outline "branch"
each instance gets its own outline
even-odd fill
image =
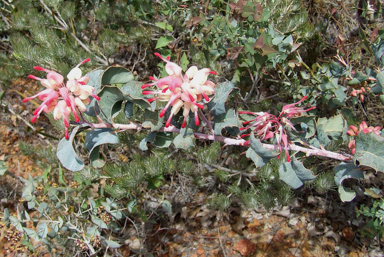
[[[63,28],[57,28],[60,29],[67,31],[69,27],[63,19],[61,18],[60,13],[57,12],[58,18],[53,11],[42,1],[44,0],[40,0],[40,2],[43,6],[46,11],[51,14],[54,18],[62,27]],[[77,37],[72,31],[71,33],[69,33],[79,44],[85,51],[89,53],[94,55],[96,60],[107,67],[108,63],[106,59],[103,59],[97,56],[78,38]]]
[[[325,150],[326,149],[311,149],[293,144],[291,144],[286,148],[289,150],[303,152],[308,156],[314,155],[317,156],[321,156],[342,161],[346,162],[350,162],[352,159],[350,155],[345,155]],[[242,139],[238,139],[230,138],[222,136],[214,135],[209,135],[201,133],[194,133],[195,138],[199,139],[222,142],[226,145],[232,145],[245,146],[246,140]],[[106,124],[103,123],[99,124],[90,124],[95,128],[110,128],[112,127],[119,130],[135,130],[140,131],[143,127],[139,124],[133,124],[135,123],[127,124]],[[168,128],[164,127],[157,131],[161,132],[167,132],[180,133],[180,129],[173,126],[169,126]],[[262,143],[263,147],[270,150],[278,149],[278,145],[268,144]]]

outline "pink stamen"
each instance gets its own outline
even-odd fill
[[[196,109],[195,114],[195,125],[198,126],[199,126],[199,123],[200,125],[198,114]]]
[[[186,121],[187,117],[184,117],[184,119],[181,127],[184,128],[185,128],[186,124]]]
[[[85,63],[90,61],[92,59],[88,58],[84,60],[77,66],[79,66]]]
[[[204,106],[200,104],[196,103],[191,103],[193,104],[199,108],[202,109],[204,108]]]
[[[89,94],[97,100],[100,101],[100,97],[92,93]]]
[[[32,67],[36,70],[41,71],[50,72],[50,71],[38,66],[36,66]]]
[[[161,97],[153,97],[155,98],[146,99],[147,101],[151,103],[152,102],[160,98]]]
[[[155,84],[145,84],[140,87],[143,89],[147,87],[149,87]]]
[[[150,76],[149,75],[149,79],[153,81],[158,81],[158,79],[154,78],[156,77]]]
[[[155,91],[142,91],[142,94],[145,95],[157,94],[157,92]]]
[[[168,128],[170,125],[172,120],[173,114],[171,114],[168,119],[165,126]]]
[[[69,134],[68,129],[69,128],[65,127],[65,137],[67,141],[69,138]]]
[[[28,75],[28,78],[36,80],[40,80],[38,81],[42,80],[42,79],[33,75]]]

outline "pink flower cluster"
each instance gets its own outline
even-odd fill
[[[69,137],[68,131],[69,125],[70,114],[73,113],[76,122],[79,122],[78,111],[86,111],[86,105],[90,103],[90,99],[89,96],[92,96],[98,100],[101,100],[97,95],[93,94],[94,90],[92,86],[87,85],[90,79],[90,76],[83,76],[79,66],[91,60],[89,59],[85,59],[69,72],[67,76],[68,81],[64,84],[64,78],[62,75],[50,70],[35,66],[34,69],[46,72],[48,76],[44,79],[31,75],[27,76],[32,79],[39,80],[40,82],[46,89],[33,96],[27,98],[23,100],[24,103],[36,97],[43,101],[39,107],[33,112],[34,117],[30,120],[33,122],[39,117],[42,112],[49,113],[53,111],[53,115],[55,120],[63,118],[65,129],[65,138],[68,139]]]
[[[355,138],[358,134],[359,132],[363,132],[365,134],[372,132],[379,136],[380,136],[379,132],[381,129],[381,127],[380,126],[372,127],[373,126],[368,127],[367,123],[364,121],[362,121],[359,126],[359,128],[358,128],[355,126],[351,125],[347,131],[347,135],[351,136]],[[354,139],[349,142],[348,146],[351,150],[351,154],[355,154],[355,139]]]
[[[208,68],[199,69],[195,66],[190,67],[183,76],[181,67],[174,63],[169,61],[169,57],[166,59],[162,57],[158,52],[154,54],[166,62],[165,69],[168,75],[167,77],[157,79],[153,77],[149,77],[154,83],[142,85],[142,89],[155,85],[158,90],[146,90],[142,92],[145,95],[158,95],[147,100],[151,102],[156,100],[168,102],[167,103],[158,116],[163,117],[169,107],[172,106],[170,115],[166,123],[166,127],[169,127],[173,116],[178,113],[182,106],[184,108],[183,113],[184,119],[182,125],[183,129],[186,125],[186,120],[190,111],[194,112],[195,120],[195,124],[199,126],[198,108],[203,109],[204,105],[201,102],[203,98],[207,101],[210,101],[209,96],[214,94],[215,84],[211,81],[207,80],[209,74],[217,75],[215,71],[212,71]]]
[[[290,128],[297,132],[293,125],[289,119],[300,115],[305,112],[309,111],[317,107],[312,107],[306,108],[309,106],[299,107],[295,106],[299,104],[305,100],[308,96],[304,96],[301,100],[295,103],[284,106],[279,116],[277,117],[274,115],[264,112],[260,112],[240,111],[239,114],[248,114],[256,116],[256,118],[242,123],[246,126],[239,130],[246,130],[254,127],[254,132],[258,137],[262,141],[273,138],[277,138],[276,139],[280,153],[285,149],[286,154],[288,163],[290,159],[288,151],[289,141],[286,130],[286,126]],[[249,136],[249,134],[245,134],[241,137]],[[246,144],[251,144],[248,140]]]
[[[366,91],[365,87],[361,87],[361,89],[360,90],[354,89],[353,90],[350,94],[352,96],[356,97],[358,94],[360,97],[361,102],[364,102],[364,94],[362,93],[366,93]]]

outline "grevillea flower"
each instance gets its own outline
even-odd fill
[[[288,152],[289,140],[287,135],[286,128],[289,128],[297,132],[290,120],[292,118],[300,115],[303,113],[316,108],[307,106],[301,107],[296,106],[304,101],[308,96],[304,96],[301,100],[295,103],[286,105],[282,108],[281,114],[277,117],[274,115],[264,112],[260,112],[240,111],[239,114],[247,114],[257,116],[253,119],[248,121],[243,122],[244,127],[239,130],[246,130],[254,127],[254,132],[258,137],[262,141],[273,138],[275,138],[279,149],[280,153],[285,150],[288,162],[290,162],[290,157]],[[242,137],[250,136],[248,134],[243,134]],[[250,141],[246,141],[245,145],[250,144]],[[279,154],[278,158],[281,156]]]
[[[56,120],[63,118],[65,129],[65,138],[69,140],[69,135],[68,131],[70,118],[70,114],[73,113],[76,122],[80,121],[78,111],[86,111],[86,105],[90,103],[90,99],[89,96],[92,96],[98,100],[101,100],[97,95],[93,94],[94,90],[93,86],[86,85],[90,79],[88,76],[83,76],[79,66],[91,60],[89,59],[85,59],[69,72],[67,76],[68,81],[64,84],[64,77],[56,72],[37,66],[33,68],[37,70],[47,72],[47,78],[45,79],[40,78],[30,74],[28,77],[39,81],[46,89],[33,96],[24,99],[23,102],[26,102],[37,97],[43,102],[40,105],[33,113],[34,117],[30,120],[33,122],[39,117],[42,112],[48,113],[53,111],[53,115]]]
[[[354,138],[349,142],[348,146],[351,150],[351,154],[355,154],[355,139],[359,132],[363,132],[365,134],[372,132],[379,136],[380,136],[379,130],[380,132],[381,128],[380,126],[372,127],[373,126],[368,127],[367,123],[364,121],[362,121],[359,126],[359,128],[358,128],[355,126],[351,125],[347,131],[347,135],[348,135]]]
[[[158,52],[154,54],[166,62],[165,69],[168,75],[167,77],[157,79],[153,77],[149,77],[153,82],[149,84],[145,84],[140,87],[143,89],[152,86],[156,86],[158,90],[146,90],[142,92],[145,95],[156,95],[156,96],[147,100],[151,102],[156,100],[161,101],[166,101],[167,103],[160,113],[160,117],[164,116],[169,107],[172,107],[170,114],[166,122],[166,127],[170,126],[172,119],[172,117],[178,113],[182,107],[184,108],[183,113],[184,119],[182,125],[183,129],[186,125],[186,120],[191,110],[194,114],[195,118],[195,125],[199,125],[200,123],[198,115],[198,109],[203,109],[204,105],[201,102],[203,98],[207,101],[210,101],[209,97],[215,93],[214,89],[216,85],[211,81],[207,80],[210,74],[216,75],[216,72],[209,70],[211,69],[205,68],[200,70],[195,66],[190,67],[183,76],[181,67],[174,63],[169,61],[169,58],[162,57]]]
[[[364,102],[364,93],[366,93],[366,91],[365,87],[361,87],[361,89],[360,90],[354,89],[353,90],[350,94],[352,96],[357,97],[355,96],[359,95],[361,102]]]

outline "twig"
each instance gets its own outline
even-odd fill
[[[24,185],[27,184],[27,180],[21,177],[14,174],[7,170],[5,173],[6,174],[22,182]]]
[[[223,253],[224,257],[227,257],[226,251],[223,245],[220,237],[220,232],[218,228],[218,233],[219,237],[218,237],[220,245],[223,250]]]
[[[106,66],[108,65],[108,61],[106,60],[104,60],[97,56],[92,53],[90,49],[79,39],[77,38],[75,34],[74,35],[72,31],[70,34],[78,43],[79,43],[82,48],[89,53],[93,54],[95,57],[97,61],[98,61],[102,64]]]
[[[306,153],[307,156],[315,155],[316,156],[321,156],[346,162],[350,162],[352,157],[341,154],[325,150],[326,149],[310,149],[293,144],[287,145],[287,150],[289,150]],[[217,141],[222,142],[226,145],[248,146],[247,141],[243,139],[235,139],[222,136],[213,135],[209,135],[201,133],[194,133],[195,138],[213,141]],[[132,124],[110,124],[102,123],[100,124],[92,124],[93,127],[98,128],[110,128],[112,127],[121,130],[141,130],[142,126],[139,124],[130,123]],[[180,129],[172,126],[162,128],[157,132],[169,132],[180,133]],[[267,149],[272,150],[278,149],[278,145],[268,144],[262,143],[262,146]]]
[[[32,125],[29,121],[26,120],[18,114],[15,113],[10,105],[6,105],[2,103],[2,107],[6,107],[9,112],[13,115],[17,117],[16,118],[22,121],[35,132],[38,132],[36,128],[33,126]],[[43,139],[45,138],[42,134],[38,133],[37,134]]]
[[[67,31],[69,27],[58,12],[57,13],[58,16],[56,16],[53,12],[43,1],[44,0],[40,0],[40,2],[43,6],[45,10],[49,13],[53,15],[54,19],[63,27],[61,28],[57,28],[60,29]],[[108,60],[107,62],[105,55],[104,58],[106,59],[103,59],[97,56],[78,38],[77,37],[73,32],[69,33],[79,44],[85,51],[89,53],[94,55],[96,60],[102,64],[106,66],[108,65]]]
[[[256,78],[253,77],[252,72],[249,68],[249,73],[251,77],[251,79],[253,83],[252,87],[248,94],[246,96],[244,100],[244,101],[246,104],[249,100],[253,92],[256,87],[256,86],[259,81],[259,77],[257,72],[256,74]]]
[[[50,14],[52,14],[52,15],[57,22],[61,25],[64,30],[67,30],[68,29],[68,25],[61,19],[61,20],[55,15],[54,14],[52,10],[45,4],[43,0],[40,0],[40,2],[43,6],[46,11]]]
[[[203,164],[206,166],[214,167],[214,168],[223,170],[224,171],[231,173],[235,175],[239,174],[242,175],[243,175],[247,177],[255,177],[256,175],[257,174],[246,173],[242,171],[230,169],[223,167],[219,165],[213,164],[207,165],[209,164]]]
[[[11,26],[4,15],[3,16],[2,10],[0,13],[3,21],[6,23],[6,29],[9,29]]]
[[[144,55],[142,59],[138,59],[138,60],[134,62],[132,69],[131,68],[132,72],[133,72],[136,65],[137,64],[143,61],[144,61],[145,58],[147,53],[146,52],[146,48],[144,51]],[[141,55],[141,44],[140,44],[138,56],[139,58]],[[130,60],[132,56],[132,55],[131,55]],[[133,54],[133,52],[131,53]]]
[[[214,130],[212,125],[211,123],[205,116],[201,109],[199,109],[199,113],[203,120],[205,121],[209,128],[211,134],[214,134]]]

